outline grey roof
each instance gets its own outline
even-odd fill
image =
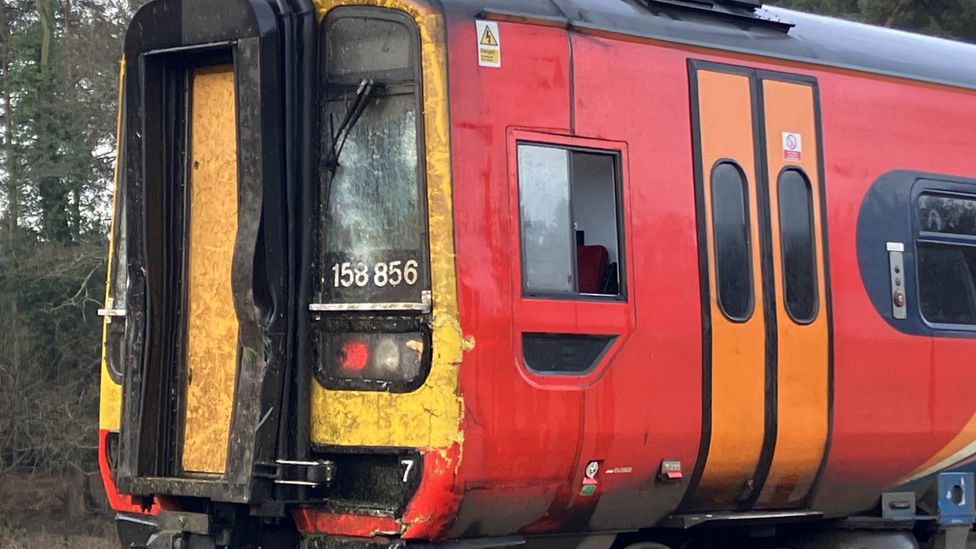
[[[731,2],[716,2],[714,9],[693,9],[679,0],[441,0],[447,10],[463,12],[473,17],[483,12],[499,12],[554,19],[572,27],[603,30],[690,45],[704,46],[789,60],[793,60],[955,86],[976,89],[976,45],[926,36],[769,6],[755,10],[737,7]]]

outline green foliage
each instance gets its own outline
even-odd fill
[[[18,242],[19,252],[0,255],[0,408],[0,473],[9,468],[49,471],[76,469],[90,471],[95,469],[94,448],[96,439],[100,325],[95,314],[104,293],[105,262],[103,245],[94,243],[66,246],[60,243],[36,240]]]
[[[11,113],[14,140],[12,144],[14,174],[37,183],[24,189],[22,196],[32,199],[40,219],[39,233],[47,240],[69,242],[78,234],[70,226],[68,202],[72,188],[80,184],[78,179],[91,173],[91,151],[85,150],[79,130],[84,122],[76,116],[63,84],[63,73],[59,62],[60,51],[50,51],[52,45],[42,38],[41,21],[37,20],[10,38],[15,54],[10,70],[8,83],[16,91],[16,107]],[[42,49],[48,58],[42,62]]]
[[[976,0],[781,0],[777,0],[776,4],[804,11],[840,17],[893,28],[976,42]]]
[[[118,65],[126,22],[131,14],[130,0],[5,0],[0,8],[0,207],[4,221],[0,227],[0,475],[12,468],[40,471],[95,470],[101,327],[96,311],[104,297],[106,237],[113,160]]]

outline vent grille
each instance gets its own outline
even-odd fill
[[[763,4],[762,0],[639,0],[652,11],[688,11],[740,22],[747,21],[759,26],[770,28],[783,32],[787,32],[795,25],[781,20],[762,8]]]

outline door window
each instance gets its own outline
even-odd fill
[[[718,300],[723,312],[732,320],[741,321],[746,320],[751,316],[754,302],[750,253],[749,222],[748,206],[746,201],[747,191],[745,176],[740,168],[731,162],[719,162],[714,168],[711,176],[712,212],[715,235],[716,270],[718,287]]]
[[[812,195],[809,181],[804,173],[793,168],[782,172],[779,177],[778,186],[780,237],[782,250],[786,310],[795,321],[805,323],[814,319],[817,314],[817,282]]]
[[[521,143],[517,146],[523,289],[527,295],[571,295],[622,296],[621,245],[619,159],[618,153],[538,144]]]

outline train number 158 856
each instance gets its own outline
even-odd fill
[[[418,279],[418,262],[412,259],[405,261],[378,262],[371,266],[364,262],[349,262],[337,263],[332,266],[333,284],[336,288],[364,287],[371,285],[378,287],[397,286],[401,284],[412,285],[416,284]]]

